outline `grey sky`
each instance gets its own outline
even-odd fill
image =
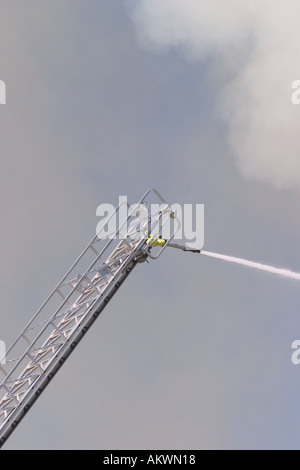
[[[220,20],[216,1],[202,1],[197,4],[216,8],[195,12],[195,33],[187,44],[184,34],[163,36],[160,31],[191,31],[187,18],[164,13],[164,7],[172,4],[166,0],[154,1],[157,29],[153,30],[153,18],[141,10],[150,2],[109,0],[91,1],[0,0],[0,79],[7,83],[7,105],[0,105],[1,169],[1,294],[0,339],[11,343],[91,238],[97,225],[96,207],[103,202],[117,204],[119,195],[125,194],[134,203],[150,187],[156,187],[169,202],[205,203],[205,249],[300,271],[299,176],[300,107],[290,104],[290,84],[299,77],[298,56],[293,55],[298,37],[292,19],[299,8],[295,2],[278,2],[281,10],[262,17],[262,7],[253,1],[251,11],[241,7],[239,13],[227,17],[216,35],[213,28]],[[6,444],[5,448],[106,449],[299,448],[299,407],[300,368],[291,364],[291,342],[300,338],[299,283],[209,258],[169,250],[159,261],[137,267]],[[231,46],[247,23],[249,36],[240,41],[241,47]],[[274,28],[280,15],[287,19],[274,43]],[[289,69],[276,62],[274,49],[288,61]],[[274,82],[287,89],[273,101]],[[183,2],[173,0],[180,14]],[[241,134],[237,133],[239,118],[243,123]],[[193,1],[186,1],[193,14]]]

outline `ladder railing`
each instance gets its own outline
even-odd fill
[[[133,229],[129,230],[122,240],[118,236],[132,214],[119,227],[108,242],[100,240],[97,233],[88,245],[7,351],[5,363],[0,365],[0,376],[3,380],[0,386],[0,448],[17,425],[92,324],[137,263],[142,262],[148,257],[157,258],[163,249],[159,250],[156,256],[151,255],[146,241],[150,228],[152,233],[160,229],[162,216],[170,215],[172,210],[155,190],[148,190],[138,204],[147,206],[147,196],[153,193],[164,206],[157,214],[149,214],[148,219],[139,220],[139,237],[135,238]],[[168,241],[174,236],[173,232]]]

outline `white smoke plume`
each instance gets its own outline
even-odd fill
[[[140,41],[147,47],[163,50],[174,47],[178,49],[190,59],[197,60],[206,59],[206,64],[211,62],[214,73],[218,75],[218,88],[215,107],[228,124],[228,138],[239,167],[245,176],[255,179],[266,181],[278,188],[300,187],[300,105],[292,104],[292,83],[296,80],[300,80],[300,2],[296,0],[195,0],[139,0],[134,3],[132,16],[136,24]]]

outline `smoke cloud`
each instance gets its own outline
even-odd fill
[[[296,0],[288,0],[284,2],[277,0],[229,0],[225,2],[221,0],[138,0],[132,9],[132,16],[136,25],[140,42],[143,46],[161,51],[176,48],[190,60],[205,60],[205,65],[210,64],[216,81],[215,108],[218,114],[226,121],[228,128],[228,141],[240,169],[245,176],[257,180],[266,181],[277,188],[300,187],[300,107],[292,103],[292,83],[300,77],[300,63],[299,59],[300,39],[299,19],[300,15],[300,3]]]

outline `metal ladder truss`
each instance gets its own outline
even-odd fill
[[[127,206],[128,215],[114,232],[105,239],[100,238],[103,227],[97,233],[7,351],[4,363],[0,364],[0,404],[0,447],[47,385],[72,351],[137,263],[145,261],[148,257],[155,259],[159,257],[181,225],[171,208],[155,189],[149,189],[135,206]],[[147,244],[148,235],[159,236],[163,226],[170,223],[170,235],[165,246],[150,250]],[[121,203],[105,224],[109,224],[109,219],[125,213]]]

